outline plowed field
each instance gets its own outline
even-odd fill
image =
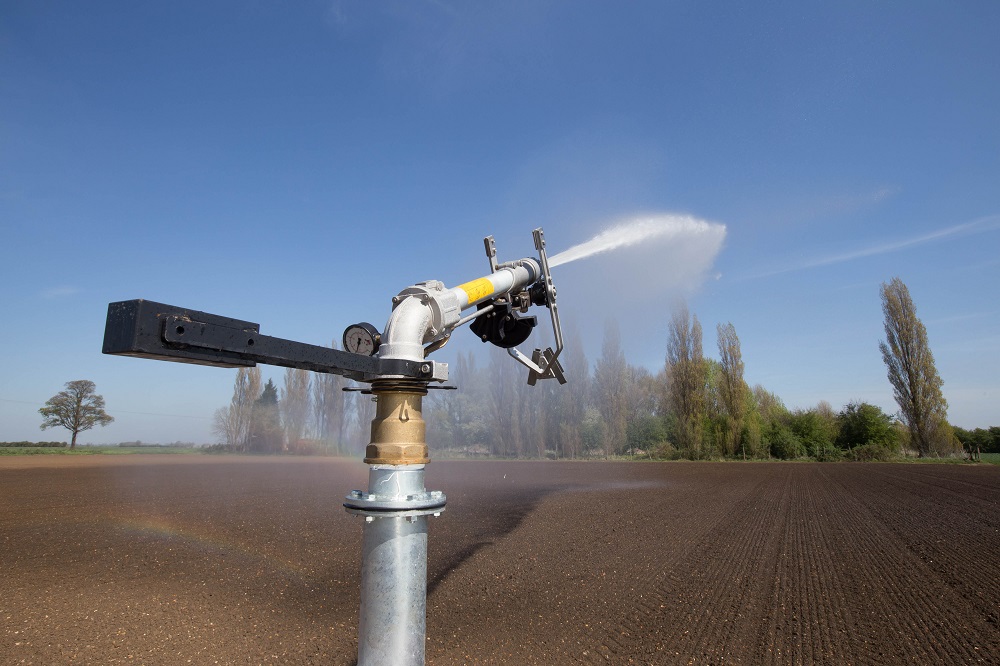
[[[904,664],[1000,664],[1000,467],[874,464],[435,462],[428,467],[428,487],[448,493],[447,511],[430,523],[427,662],[431,664]],[[332,459],[279,459],[196,456],[36,456],[0,459],[0,664],[353,664],[356,652],[361,523],[340,508],[346,491],[367,486],[365,465]]]

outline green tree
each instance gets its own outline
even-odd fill
[[[666,373],[668,403],[677,420],[677,446],[692,458],[702,458],[702,422],[705,412],[707,369],[702,352],[702,328],[696,316],[691,316],[685,303],[674,309],[670,324],[665,367]]]
[[[898,452],[900,444],[899,437],[894,418],[890,415],[886,414],[877,406],[863,402],[851,402],[838,413],[837,418],[839,430],[835,444],[844,449],[850,449],[861,446],[872,445],[881,446],[892,452]]]
[[[43,422],[40,427],[43,430],[53,427],[64,427],[72,433],[70,448],[75,448],[78,433],[89,430],[97,425],[103,427],[113,422],[114,418],[105,412],[105,402],[103,397],[95,393],[96,385],[90,380],[76,380],[65,383],[66,389],[51,397],[39,411],[43,418]]]
[[[817,408],[808,410],[797,410],[792,413],[789,424],[790,430],[804,446],[807,454],[819,460],[828,460],[839,455],[839,451],[833,450],[837,431],[835,418],[829,406],[822,403]]]
[[[734,326],[730,321],[725,325],[717,324],[718,345],[721,369],[718,388],[719,396],[719,405],[725,418],[724,451],[726,455],[733,455],[739,450],[745,458],[745,447],[742,437],[747,414],[749,388],[744,379],[744,366],[739,339]]]
[[[769,443],[771,456],[785,460],[803,457],[808,454],[802,442],[789,426],[779,421],[770,423],[767,433],[767,439]]]
[[[1000,427],[995,426],[988,429],[980,428],[969,430],[955,426],[954,431],[956,437],[968,454],[970,459],[978,460],[981,453],[1000,453]]]
[[[657,412],[660,389],[658,379],[650,374],[646,368],[628,365],[627,370],[627,406],[626,447],[629,455],[635,455],[640,451],[647,454],[662,448],[667,439],[666,426]]]
[[[889,282],[881,285],[881,294],[886,340],[880,343],[880,349],[903,421],[908,427],[912,441],[922,458],[932,454],[949,453],[955,438],[947,422],[947,403],[942,393],[942,381],[937,372],[924,325],[917,316],[916,310],[907,287],[897,276]]]
[[[755,447],[759,456],[766,456],[775,455],[775,451],[790,451],[794,448],[789,441],[789,436],[795,436],[786,428],[791,416],[789,411],[777,395],[766,390],[763,386],[758,384],[752,388],[753,401],[753,408],[748,419],[747,435],[754,439]],[[797,449],[793,457],[798,457]]]

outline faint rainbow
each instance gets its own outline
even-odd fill
[[[147,516],[134,516],[128,519],[118,518],[114,520],[116,526],[127,534],[156,538],[181,546],[204,552],[233,556],[298,577],[308,577],[308,571],[305,566],[264,552],[246,543],[230,539],[225,539],[214,533],[159,516]]]

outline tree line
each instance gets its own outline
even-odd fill
[[[316,373],[300,369],[286,369],[280,390],[270,378],[263,384],[260,367],[238,368],[230,404],[215,411],[213,431],[226,449],[237,452],[260,453],[275,453],[279,452],[345,454],[361,452],[368,442],[368,425],[375,414],[371,396],[355,392],[346,393],[342,390],[352,383],[337,375]]]
[[[990,451],[996,434],[956,430],[947,423],[947,407],[925,333],[905,285],[896,277],[881,288],[886,339],[879,344],[900,412],[893,416],[866,402],[852,402],[836,410],[826,401],[808,409],[789,410],[779,397],[760,385],[750,386],[745,379],[740,341],[733,323],[717,324],[715,340],[719,361],[704,355],[702,326],[685,305],[675,307],[668,326],[664,365],[656,374],[628,362],[622,350],[619,330],[613,319],[606,324],[600,356],[591,367],[576,331],[567,326],[563,363],[569,383],[542,382],[528,387],[522,369],[502,350],[491,346],[487,363],[481,365],[472,351],[460,353],[450,375],[460,391],[431,391],[424,405],[428,441],[434,451],[470,456],[560,458],[643,456],[654,458],[721,459],[798,458],[880,460],[911,450],[921,456],[954,456],[966,442]],[[342,454],[361,452],[368,441],[368,428],[375,411],[370,395],[343,392],[347,382],[339,376],[287,369],[281,391],[270,380],[262,386],[259,368],[240,368],[237,373],[232,401],[215,414],[215,431],[231,450],[249,452],[324,452]]]

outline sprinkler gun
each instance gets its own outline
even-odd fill
[[[453,331],[471,321],[470,329],[482,340],[506,349],[511,356],[529,369],[529,384],[534,385],[538,379],[555,378],[561,383],[566,382],[558,357],[564,346],[556,302],[556,291],[551,277],[542,229],[532,232],[538,259],[526,258],[498,264],[494,237],[485,237],[484,243],[491,270],[490,274],[447,290],[440,281],[422,282],[405,289],[393,298],[393,312],[381,336],[366,323],[349,327],[344,336],[345,349],[353,351],[368,350],[377,351],[380,358],[405,360],[422,359],[448,342]],[[556,348],[535,349],[530,359],[517,349],[530,335],[537,322],[535,317],[522,316],[532,304],[549,308]],[[465,317],[461,312],[474,306],[477,310]]]
[[[422,415],[422,399],[432,385],[448,379],[448,365],[427,360],[427,356],[447,343],[454,330],[466,323],[481,340],[497,345],[529,369],[529,385],[548,377],[566,383],[558,360],[563,340],[543,234],[540,228],[532,232],[538,256],[498,264],[493,237],[484,240],[491,273],[448,290],[440,281],[427,281],[406,288],[393,298],[393,310],[382,334],[368,322],[349,326],[343,335],[344,351],[259,334],[259,324],[143,300],[109,303],[103,353],[225,367],[245,367],[262,363],[340,375],[369,384],[377,405],[364,461],[369,464],[369,492],[350,491],[343,504],[347,512],[364,518],[358,652],[358,666],[394,665],[419,666],[424,663],[426,605],[427,518],[441,514],[447,501],[443,492],[424,489],[424,466],[430,461]],[[537,319],[525,315],[532,305],[549,308],[556,348],[535,349],[530,359],[516,348],[528,339]],[[475,307],[475,311],[463,317],[463,311]]]

